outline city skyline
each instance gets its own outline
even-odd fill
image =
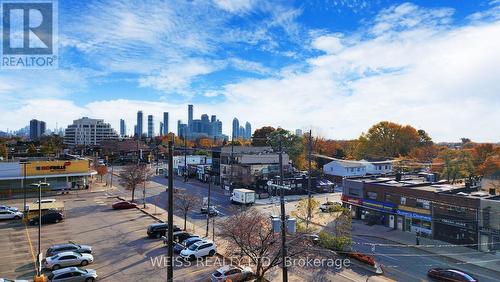
[[[72,120],[84,116],[103,118],[118,129],[120,117],[132,126],[136,109],[143,109],[160,120],[162,112],[169,111],[173,121],[184,115],[185,104],[195,104],[201,112],[217,113],[223,124],[230,124],[234,116],[251,121],[255,129],[267,125],[291,128],[315,128],[325,137],[336,139],[353,139],[378,121],[387,120],[424,129],[438,141],[452,141],[464,136],[474,136],[477,141],[499,142],[500,112],[499,86],[495,78],[500,76],[500,40],[497,35],[500,30],[499,14],[500,2],[484,0],[461,3],[457,1],[417,1],[401,3],[394,1],[317,1],[300,5],[283,1],[272,5],[260,1],[214,2],[169,1],[153,7],[143,2],[93,1],[82,2],[64,1],[59,2],[60,24],[60,62],[57,70],[26,70],[19,72],[0,70],[0,97],[5,102],[0,105],[0,130],[23,128],[33,118],[46,121],[50,129],[57,123],[64,127]],[[230,135],[230,127],[226,127],[223,133]],[[182,37],[168,36],[182,33]]]

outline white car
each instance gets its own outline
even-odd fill
[[[18,210],[18,208],[10,206],[4,205],[0,205],[0,211],[7,210],[9,210],[17,212]]]
[[[250,267],[246,267],[234,266],[227,265],[218,269],[212,274],[211,279],[212,282],[227,281],[232,281],[236,282],[241,281],[246,281],[252,273],[253,273],[251,268]]]
[[[13,280],[5,278],[0,278],[0,282],[28,282],[28,280]]]
[[[23,217],[23,213],[17,211],[7,210],[0,210],[0,219],[20,219]]]
[[[44,269],[50,269],[55,270],[59,269],[63,267],[72,266],[85,266],[94,261],[93,255],[84,253],[82,254],[74,252],[63,252],[58,254],[51,257],[48,257],[42,260],[42,265]]]
[[[180,256],[185,259],[188,260],[193,260],[207,256],[214,256],[216,253],[216,246],[213,241],[206,240],[208,241],[203,241],[197,242],[193,244],[187,248],[181,251]]]
[[[96,280],[98,276],[96,270],[90,269],[83,269],[76,267],[69,267],[53,271],[48,277],[49,281],[54,282],[91,282]]]
[[[48,198],[44,198],[46,199],[41,199],[41,201],[40,201],[42,204],[45,203],[51,203],[56,202],[56,199]],[[39,203],[39,200],[34,201],[35,204],[38,204]]]

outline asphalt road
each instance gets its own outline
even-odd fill
[[[425,281],[429,280],[426,274],[429,268],[440,267],[442,268],[451,267],[460,269],[472,274],[481,281],[499,281],[498,273],[490,270],[471,265],[463,264],[459,264],[455,261],[438,255],[429,253],[412,247],[398,246],[394,246],[394,242],[380,238],[361,236],[353,236],[354,247],[356,251],[375,256],[376,260],[379,264],[383,265],[384,273],[387,277],[400,281]],[[373,249],[370,244],[387,244],[392,246],[377,246]]]

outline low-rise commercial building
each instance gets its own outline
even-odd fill
[[[271,147],[234,146],[229,146],[221,148],[220,175],[221,183],[225,189],[231,189],[237,187],[254,187],[258,180],[273,178],[274,176],[279,175],[279,154],[273,151]],[[285,173],[291,172],[291,166],[289,163],[289,157],[286,153],[282,153],[282,162]]]
[[[485,208],[492,206],[494,202],[482,202],[486,200],[491,200],[487,193],[479,192],[475,183],[460,183],[452,185],[443,181],[429,182],[427,175],[397,175],[393,177],[364,177],[353,179],[343,179],[343,194],[342,198],[343,204],[351,209],[353,217],[364,221],[369,224],[380,224],[392,228],[452,243],[478,248],[479,242],[480,227],[479,219]],[[485,234],[483,240],[494,240],[496,234],[483,228]],[[483,227],[487,225],[486,220],[482,223]]]
[[[86,159],[57,159],[51,160],[39,158],[40,159],[32,159],[25,161],[19,161],[0,162],[0,197],[7,198],[15,194],[22,193],[24,187],[41,182],[49,184],[49,188],[53,190],[79,188],[85,188],[89,183],[90,178],[97,174],[90,166],[90,161]]]

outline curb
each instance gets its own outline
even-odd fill
[[[165,222],[158,217],[152,214],[137,206],[136,205],[136,209],[151,217],[160,223],[164,223]],[[120,196],[116,196],[116,198],[122,201],[126,201],[126,199],[125,199]]]
[[[423,248],[412,246],[411,248],[417,249],[430,254],[433,254],[437,256],[444,257],[453,261],[465,264],[468,264],[479,268],[500,273],[500,271],[498,270],[492,269],[479,265],[460,260],[451,256],[447,256],[432,252]],[[375,235],[365,234],[357,234],[351,233],[355,236],[368,237],[386,240],[396,244],[402,245],[406,245],[406,244],[399,242],[383,237]]]

